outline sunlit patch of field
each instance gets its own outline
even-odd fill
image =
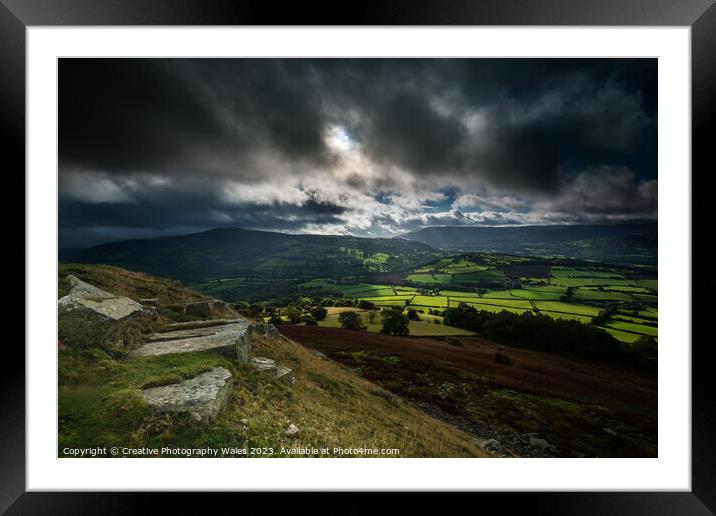
[[[536,301],[535,304],[540,311],[545,310],[543,311],[559,312],[587,316],[592,317],[598,314],[600,310],[598,308],[586,305],[575,304],[562,302],[546,301]]]

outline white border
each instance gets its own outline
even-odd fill
[[[605,490],[690,490],[691,421],[690,372],[691,339],[690,178],[690,28],[663,28],[257,28],[60,28],[30,27],[27,34],[27,291],[27,490],[159,490],[316,489]],[[659,260],[660,280],[659,457],[654,459],[405,459],[401,460],[283,459],[234,460],[230,459],[57,459],[56,359],[56,238],[57,218],[56,69],[58,56],[386,56],[462,56],[659,57]]]

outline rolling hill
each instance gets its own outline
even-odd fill
[[[181,280],[188,283],[197,283],[218,278],[246,277],[271,279],[288,278],[307,278],[319,276],[346,276],[363,274],[369,272],[389,272],[406,270],[431,260],[439,253],[426,244],[407,240],[380,238],[360,238],[349,236],[297,235],[232,228],[211,230],[187,235],[115,242],[84,249],[60,250],[60,262],[102,263]]]
[[[600,261],[611,263],[623,263],[655,265],[657,261],[657,222],[646,222],[633,224],[528,226],[510,227],[448,226],[427,227],[414,232],[404,234],[397,238],[422,243],[435,248],[452,251],[483,251],[525,254],[539,256],[558,256]]]

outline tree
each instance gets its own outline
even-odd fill
[[[375,304],[369,301],[362,299],[358,302],[357,307],[366,310],[370,310],[374,308]]]
[[[377,315],[377,311],[375,310],[371,310],[368,314],[368,318],[370,323],[373,324],[376,322]]]
[[[310,312],[313,317],[316,321],[320,321],[325,319],[327,315],[327,309],[322,306],[318,305],[311,308]]]
[[[343,329],[359,331],[367,329],[363,324],[360,314],[354,311],[344,311],[339,314],[339,321]]]
[[[307,326],[313,326],[317,325],[317,321],[313,316],[309,314],[306,314],[301,317],[301,321]]]
[[[414,309],[409,309],[407,313],[407,318],[410,320],[420,321],[420,318],[417,311]]]
[[[381,333],[404,336],[409,334],[409,319],[402,311],[393,309],[389,309],[381,311],[382,326]]]
[[[296,324],[300,322],[301,318],[301,311],[294,307],[290,307],[286,309],[285,314],[291,324]]]
[[[263,311],[263,307],[259,304],[255,303],[250,305],[248,309],[250,316],[254,317],[255,318],[259,316]]]

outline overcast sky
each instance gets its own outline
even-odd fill
[[[241,227],[276,231],[389,236],[431,225],[494,225],[617,222],[657,218],[657,61],[653,59],[218,59],[61,59],[59,70],[59,186],[60,246],[84,246],[120,239],[186,233],[218,227]]]

